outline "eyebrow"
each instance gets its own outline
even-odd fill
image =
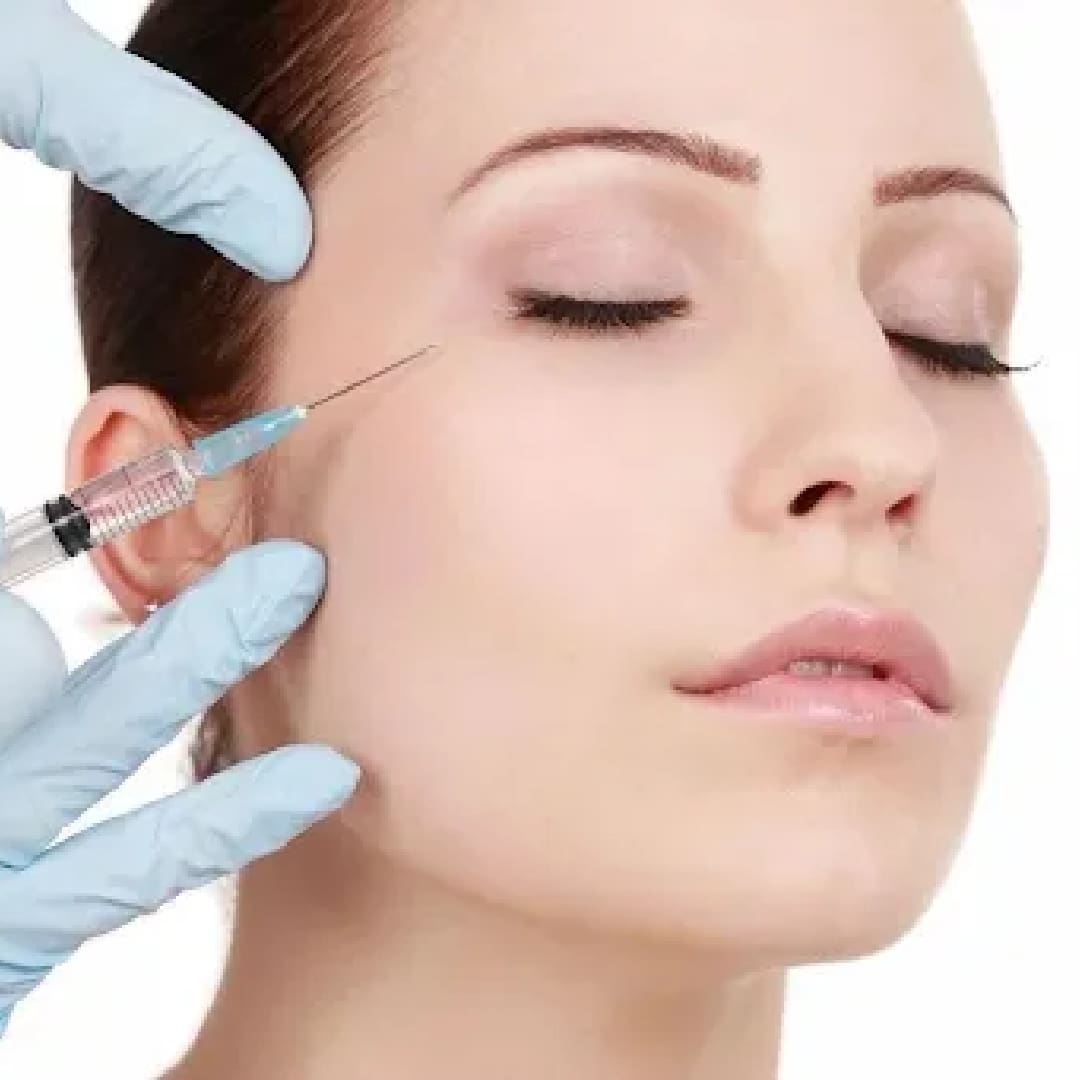
[[[598,148],[646,155],[670,162],[744,186],[759,186],[763,173],[761,157],[742,149],[721,143],[702,133],[680,133],[651,129],[597,126],[542,129],[520,138],[494,152],[468,174],[449,196],[448,202],[453,202],[494,172],[526,157],[572,148]],[[877,178],[874,185],[874,205],[884,206],[951,193],[967,193],[988,196],[1003,206],[1016,221],[1015,212],[1002,187],[991,177],[974,169],[952,166],[911,167]]]

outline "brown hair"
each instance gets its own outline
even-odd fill
[[[140,384],[161,394],[192,434],[225,425],[266,405],[261,397],[281,309],[275,288],[236,268],[200,241],[159,230],[76,182],[72,194],[72,253],[76,293],[90,392],[115,383]],[[308,191],[319,182],[371,107],[390,39],[394,0],[153,0],[129,44],[129,50],[182,77],[256,128],[282,155]],[[204,716],[189,754],[192,777],[199,781],[236,761],[231,720],[221,703]]]

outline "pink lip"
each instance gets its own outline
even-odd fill
[[[719,702],[740,703],[775,711],[802,714],[806,719],[846,720],[863,724],[927,720],[951,710],[954,705],[953,679],[944,653],[926,628],[905,614],[869,612],[847,607],[821,609],[763,638],[733,660],[721,663],[698,678],[676,687],[688,693],[711,696]],[[782,671],[790,662],[802,659],[844,660],[873,666],[879,678],[843,676],[802,676]]]

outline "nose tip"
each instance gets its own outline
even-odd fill
[[[886,522],[892,525],[908,525],[937,473],[941,442],[931,416],[915,389],[905,381],[890,353],[883,360],[863,354],[861,370],[838,371],[836,364],[793,380],[779,380],[762,404],[764,419],[755,445],[750,446],[741,480],[736,485],[742,512],[757,529],[779,528],[792,520],[831,514],[840,516],[851,523]],[[816,388],[808,381],[817,378],[824,384]]]

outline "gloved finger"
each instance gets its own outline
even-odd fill
[[[0,1011],[14,1005],[88,939],[110,931],[143,914],[154,910],[183,891],[206,884],[276,850],[346,802],[357,786],[359,767],[327,746],[289,746],[233,767],[183,791],[87,829],[57,844],[26,870],[0,878]]]
[[[34,152],[46,164],[76,173],[87,187],[113,196],[123,207],[173,232],[197,235],[232,261],[270,281],[293,278],[307,260],[312,238],[311,208],[293,172],[262,136],[184,81],[112,45],[70,11],[62,0],[0,0],[0,141]]]
[[[45,620],[30,606],[15,596],[0,590],[0,716],[0,755],[3,745],[59,697],[68,671],[66,660],[60,645]]]
[[[46,622],[35,609],[9,593],[0,590],[0,732],[0,745],[57,697],[68,671],[62,648]],[[0,509],[0,558],[4,548],[4,513]]]
[[[142,626],[113,642],[69,677],[58,700],[35,722],[16,734],[0,755],[0,867],[20,868],[35,860],[63,828],[119,784],[153,753],[171,741],[192,716],[210,707],[233,685],[270,659],[313,609],[325,585],[325,561],[318,551],[292,542],[272,541],[233,554],[210,575],[151,616]]]

